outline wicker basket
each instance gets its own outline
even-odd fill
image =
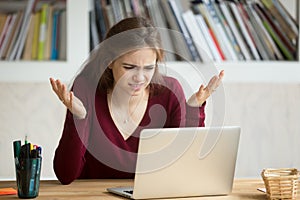
[[[280,169],[264,169],[261,174],[262,177],[265,184],[268,199],[296,199],[298,186],[299,171],[297,169],[293,168],[282,168]]]

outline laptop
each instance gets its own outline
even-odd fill
[[[134,182],[133,187],[129,187],[107,188],[107,191],[125,197],[132,199],[169,198],[182,197],[189,197],[219,195],[226,195],[231,194],[234,177],[240,134],[240,127],[224,126],[226,127],[195,127],[175,128],[145,129],[141,131]]]

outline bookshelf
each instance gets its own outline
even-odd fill
[[[0,82],[48,82],[49,77],[55,77],[67,82],[72,78],[86,58],[89,52],[89,35],[88,14],[89,6],[86,1],[76,0],[66,0],[67,22],[67,42],[66,40],[67,48],[66,61],[25,61],[21,60],[17,61],[0,61]],[[11,10],[11,1],[0,1],[0,8],[6,7]],[[25,1],[18,1],[19,3],[13,5],[17,9],[24,5]]]
[[[88,12],[90,8],[90,1],[72,0],[68,0],[66,4],[67,10],[67,61],[0,61],[0,82],[47,82],[50,76],[66,81],[70,80],[86,58],[89,52],[89,16]],[[225,82],[265,82],[300,83],[300,57],[298,52],[298,61],[246,61],[248,62],[233,61],[215,62],[217,69],[224,69],[226,72]],[[173,66],[183,65],[187,65],[186,62],[167,62],[169,66],[175,65]],[[298,6],[297,10],[298,19],[299,17],[299,3],[294,3]],[[284,4],[289,2],[283,1]]]

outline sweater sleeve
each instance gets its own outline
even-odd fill
[[[186,126],[189,127],[204,127],[205,125],[205,108],[206,102],[199,107],[192,107],[187,104],[186,105]]]
[[[69,184],[73,181],[80,176],[85,163],[85,157],[84,157],[88,143],[90,128],[91,108],[88,107],[88,95],[83,84],[80,88],[76,88],[76,90],[73,90],[75,95],[82,101],[87,111],[86,119],[79,119],[73,116],[73,115],[68,109],[65,120],[63,132],[57,148],[55,152],[54,161],[53,160],[54,171],[59,181],[63,184]]]
[[[165,80],[167,84],[167,87],[172,91],[169,96],[169,106],[170,106],[169,110],[171,110],[171,121],[169,124],[170,127],[186,126],[187,127],[204,127],[205,125],[205,109],[206,101],[202,106],[198,107],[192,107],[187,104],[186,101],[185,95],[183,89],[181,85],[177,80],[173,78],[167,77]]]

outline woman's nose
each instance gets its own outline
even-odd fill
[[[145,79],[143,70],[140,69],[136,71],[136,74],[135,72],[133,79],[134,77],[134,81],[139,82],[144,81],[144,79]]]

